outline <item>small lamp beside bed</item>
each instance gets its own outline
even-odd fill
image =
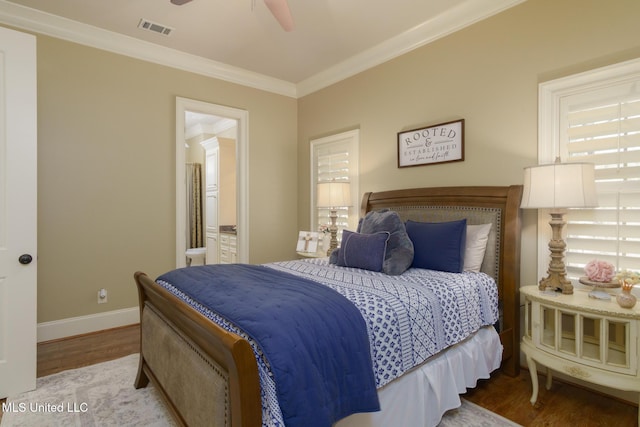
[[[567,208],[584,208],[597,206],[594,165],[590,163],[562,163],[558,157],[555,163],[535,166],[525,168],[523,194],[520,208],[527,209],[550,209],[552,236],[549,245],[551,256],[547,277],[540,280],[539,289],[543,291],[550,289],[554,291],[559,289],[564,294],[573,294],[573,287],[570,280],[566,278],[566,270],[564,260],[564,253],[566,244],[562,237],[562,230],[565,224],[563,217]]]
[[[337,214],[337,208],[351,206],[350,183],[343,181],[331,181],[327,182],[320,182],[317,186],[317,206],[320,208],[326,208],[330,209],[330,216],[331,222],[329,229],[331,237],[330,241],[330,245],[327,251],[327,256],[329,256],[333,250],[337,248],[337,232],[338,228],[336,224]]]

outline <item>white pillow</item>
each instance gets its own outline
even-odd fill
[[[489,234],[492,226],[490,222],[489,224],[473,225],[467,225],[466,236],[466,242],[464,264],[463,270],[466,271],[479,272],[481,267],[485,252]]]

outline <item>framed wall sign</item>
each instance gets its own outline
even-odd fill
[[[442,163],[460,161],[464,161],[464,119],[453,121],[422,128],[399,132],[398,134],[398,168]]]

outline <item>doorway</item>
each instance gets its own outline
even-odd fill
[[[230,107],[177,97],[176,102],[176,268],[187,266],[186,251],[193,244],[189,244],[187,207],[190,196],[187,180],[187,164],[193,161],[189,146],[203,142],[201,149],[218,144],[217,137],[222,142],[235,139],[235,155],[228,158],[235,158],[234,204],[235,222],[227,215],[224,219],[225,224],[217,224],[217,216],[212,219],[211,214],[219,209],[207,204],[207,184],[203,183],[203,223],[216,223],[215,228],[203,226],[203,243],[206,248],[207,235],[209,235],[209,245],[217,244],[218,226],[233,226],[237,244],[235,262],[248,263],[249,244],[248,229],[248,112]],[[202,127],[201,137],[197,136],[193,128]],[[202,176],[206,182],[207,170],[205,165]]]

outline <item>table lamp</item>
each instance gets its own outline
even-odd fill
[[[564,260],[564,253],[566,244],[562,237],[562,230],[565,224],[563,217],[567,208],[581,208],[597,206],[597,200],[595,184],[595,169],[593,164],[587,163],[561,163],[558,157],[555,163],[551,164],[528,167],[524,169],[524,187],[521,208],[526,209],[550,209],[552,237],[549,243],[551,258],[548,270],[548,277],[541,279],[539,283],[539,289],[544,291],[548,289],[561,290],[563,294],[573,294],[573,288],[571,281],[566,278],[566,270]]]
[[[337,227],[336,223],[337,215],[337,208],[342,207],[347,207],[351,205],[350,188],[350,183],[342,181],[331,181],[318,183],[317,188],[317,206],[320,208],[326,208],[330,209],[330,214],[331,222],[329,229],[331,237],[329,249],[326,251],[329,256],[333,250],[337,248]]]

